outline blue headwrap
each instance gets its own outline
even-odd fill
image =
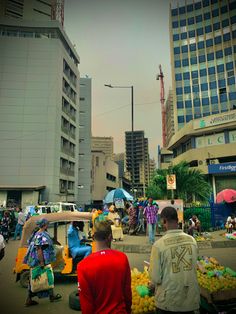
[[[49,224],[48,220],[44,218],[41,219],[36,222],[37,226],[41,227],[40,228],[44,227],[44,226]]]

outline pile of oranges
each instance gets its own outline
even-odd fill
[[[150,281],[148,271],[146,267],[145,267],[143,272],[139,272],[137,268],[134,268],[131,272],[131,278],[132,298],[132,313],[134,314],[145,313],[150,314],[155,312],[155,305],[154,296],[152,296],[146,295],[142,297],[138,292],[137,289],[138,286],[145,286],[147,287]]]

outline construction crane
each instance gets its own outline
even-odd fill
[[[158,80],[160,80],[160,88],[161,86],[160,93],[161,110],[162,112],[162,141],[163,147],[166,147],[166,117],[165,102],[165,98],[164,81],[164,76],[163,74],[161,65],[159,65],[159,73],[156,78]]]
[[[64,24],[64,0],[52,0],[51,5],[51,18],[52,20],[56,20],[60,22],[63,28]]]

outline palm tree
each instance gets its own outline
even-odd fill
[[[205,179],[205,177],[199,169],[191,169],[186,161],[180,163],[173,166],[168,169],[158,169],[154,175],[152,179],[150,184],[147,189],[147,196],[151,196],[156,199],[167,199],[171,198],[171,191],[167,190],[166,177],[169,174],[176,174],[176,190],[174,190],[174,198],[184,199],[184,203],[193,200],[205,202],[209,199],[211,192],[211,187],[209,183]]]

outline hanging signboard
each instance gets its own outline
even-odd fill
[[[167,189],[170,190],[175,190],[176,188],[176,176],[173,174],[169,175],[166,176],[167,184]]]

